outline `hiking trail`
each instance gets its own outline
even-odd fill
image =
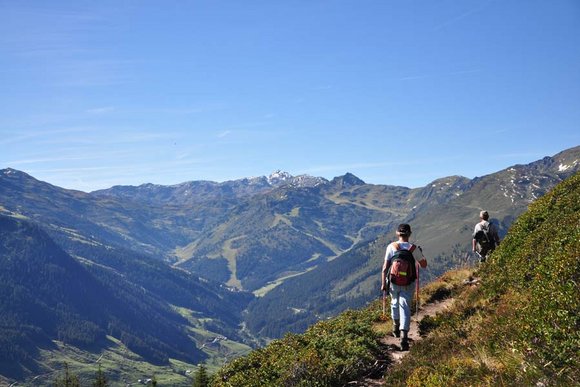
[[[365,386],[369,387],[384,386],[383,376],[391,366],[400,363],[405,356],[410,352],[408,351],[401,351],[400,346],[400,339],[389,334],[380,339],[381,344],[385,347],[386,352],[386,359],[382,360],[377,360],[377,368],[373,375],[356,381],[349,382],[348,386]],[[445,299],[432,302],[420,306],[419,313],[412,316],[410,328],[408,335],[411,347],[423,339],[419,333],[419,322],[424,318],[428,316],[432,317],[439,313],[448,309],[453,303],[455,299],[451,297]]]

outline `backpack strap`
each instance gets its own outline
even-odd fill
[[[401,247],[399,243],[397,242],[392,242],[392,244],[391,244],[395,250],[396,251],[402,250],[401,249]],[[411,244],[411,247],[407,250],[411,252],[411,253],[414,252],[417,246],[413,244]]]

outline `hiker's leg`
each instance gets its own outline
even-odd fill
[[[410,327],[411,317],[411,302],[413,297],[414,291],[414,284],[405,287],[401,287],[401,289],[399,292],[399,299],[398,301],[401,319],[400,320],[400,329],[408,332]]]
[[[486,261],[488,253],[490,252],[486,249],[482,248],[480,251],[480,263],[484,263]]]
[[[391,317],[393,321],[398,320],[396,321],[400,320],[399,305],[399,292],[395,287],[397,286],[391,284],[390,290],[391,304]]]

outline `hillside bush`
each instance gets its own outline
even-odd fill
[[[377,334],[373,329],[373,324],[380,319],[380,308],[358,311],[350,310],[331,320],[318,322],[307,330],[304,334],[288,334],[283,338],[272,342],[264,348],[254,351],[247,356],[235,360],[218,372],[213,381],[213,386],[332,386],[341,385],[355,379],[369,370],[379,354]]]

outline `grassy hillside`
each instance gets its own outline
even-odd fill
[[[554,190],[531,205],[528,211],[514,223],[505,239],[488,264],[481,269],[482,286],[465,293],[453,312],[434,320],[431,325],[438,327],[435,334],[425,341],[387,378],[387,384],[434,385],[578,385],[580,381],[579,353],[580,343],[580,305],[579,301],[580,245],[580,173],[557,186]]]
[[[580,174],[576,174],[537,201],[514,223],[502,244],[489,261],[475,274],[481,278],[481,285],[464,288],[461,284],[468,272],[449,273],[426,287],[422,293],[422,303],[444,294],[454,294],[456,301],[450,312],[422,321],[421,330],[432,334],[413,347],[400,365],[388,369],[385,379],[386,385],[432,386],[447,385],[575,385],[579,384],[580,312],[578,296],[580,237]],[[231,363],[214,377],[214,386],[292,385],[325,386],[342,385],[372,373],[377,362],[384,361],[385,353],[376,339],[390,329],[390,321],[382,321],[379,303],[375,302],[365,309],[346,312],[334,319],[317,323],[301,335],[289,334],[265,347]]]

